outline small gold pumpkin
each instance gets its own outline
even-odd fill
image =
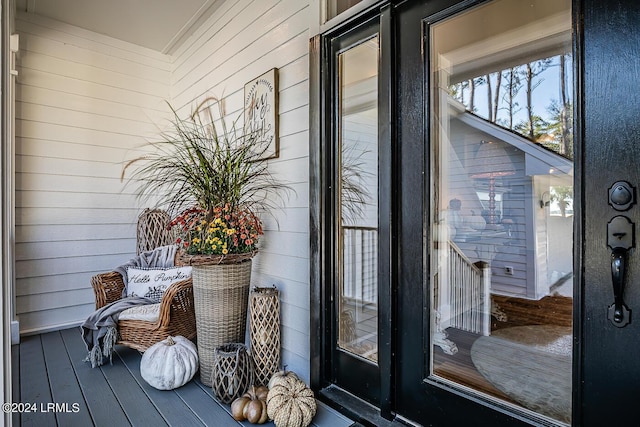
[[[266,399],[268,391],[265,386],[256,387],[252,385],[244,395],[234,400],[231,405],[231,413],[233,418],[238,421],[248,420],[252,424],[264,424],[268,419],[266,403]]]

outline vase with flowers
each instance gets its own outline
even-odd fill
[[[228,204],[222,207],[215,207],[212,215],[197,207],[190,208],[181,213],[171,221],[170,227],[176,231],[177,237],[176,243],[181,247],[180,258],[184,264],[202,264],[237,263],[251,258],[257,253],[259,237],[263,235],[262,224],[258,216],[252,211],[240,209],[232,210]]]
[[[211,375],[215,348],[225,344],[245,341],[248,298],[251,274],[252,258],[256,255],[263,230],[259,214],[269,213],[283,201],[283,195],[291,189],[276,180],[270,172],[264,156],[268,143],[259,129],[246,130],[238,126],[238,120],[232,121],[229,127],[222,103],[214,98],[206,98],[185,118],[181,118],[176,110],[170,106],[173,115],[169,128],[158,141],[149,142],[149,154],[133,159],[124,166],[123,174],[134,165],[138,165],[128,180],[137,184],[137,195],[167,210],[172,216],[171,226],[178,237],[176,243],[180,246],[177,263],[193,266],[193,287],[201,381],[206,385],[211,385]]]

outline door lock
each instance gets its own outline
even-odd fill
[[[611,219],[607,226],[607,244],[611,251],[611,273],[614,296],[614,303],[608,307],[608,317],[615,327],[622,328],[631,322],[631,311],[624,301],[624,294],[628,262],[627,258],[631,249],[635,247],[635,225],[627,216],[619,215]],[[617,181],[608,189],[608,201],[610,206],[617,211],[628,211],[636,201],[636,189],[626,181]]]
[[[635,202],[636,195],[635,194],[635,188],[625,181],[619,181],[615,183],[609,189],[609,203],[615,210],[620,211],[625,211],[629,209]]]

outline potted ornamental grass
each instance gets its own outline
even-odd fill
[[[177,263],[193,266],[193,283],[201,382],[210,386],[214,348],[229,343],[244,342],[252,259],[256,255],[263,230],[259,215],[269,213],[283,202],[283,195],[291,189],[276,180],[269,170],[264,154],[268,146],[260,129],[248,131],[239,125],[239,118],[228,123],[221,101],[208,97],[184,118],[170,105],[172,116],[168,130],[162,132],[159,140],[149,142],[149,154],[131,160],[123,168],[123,179],[129,170],[128,183],[136,185],[136,195],[143,199],[156,201],[157,207],[167,210],[172,217],[171,225],[176,233],[179,247]]]

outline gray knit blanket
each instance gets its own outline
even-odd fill
[[[146,268],[154,267],[163,268],[173,267],[177,248],[177,245],[168,245],[138,255],[125,264],[118,267],[114,270],[122,275],[125,286],[123,290],[122,299],[113,302],[102,307],[89,316],[81,326],[81,331],[88,353],[84,361],[91,361],[92,368],[103,365],[104,358],[108,357],[112,364],[112,354],[118,335],[117,325],[120,313],[129,308],[139,305],[151,304],[156,301],[141,297],[127,297],[127,284],[128,280],[127,267]]]
[[[119,314],[123,311],[134,306],[150,304],[155,302],[147,298],[139,297],[127,297],[108,304],[102,307],[89,316],[81,326],[82,337],[85,343],[88,353],[87,357],[83,360],[91,362],[92,368],[103,365],[105,356],[109,358],[109,362],[112,363],[112,353],[118,336],[117,326]]]

